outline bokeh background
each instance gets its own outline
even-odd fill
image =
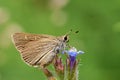
[[[79,68],[79,80],[120,80],[120,0],[0,0],[0,80],[46,80],[46,78],[42,72],[38,69],[31,67],[30,67],[23,62],[20,57],[19,53],[15,48],[12,42],[11,41],[11,34],[15,33],[16,32],[23,32],[41,34],[48,34],[57,36],[62,35],[66,33],[71,29],[73,29],[73,31],[79,30],[79,34],[74,34],[74,33],[70,35],[70,44],[74,46],[78,49],[85,51],[85,54],[83,55],[78,56],[78,58],[81,58],[81,64]]]

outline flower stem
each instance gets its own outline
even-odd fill
[[[44,73],[48,79],[49,80],[57,80],[48,69],[42,68],[44,69],[42,69]]]

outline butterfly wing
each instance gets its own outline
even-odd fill
[[[29,64],[29,65],[36,66],[41,65],[39,66],[44,66],[50,63],[53,59],[56,54],[54,51],[54,49],[57,45],[58,44],[58,40],[56,40],[56,37],[48,35],[43,35],[33,34],[19,33],[15,33],[13,36],[13,41],[17,49],[21,54],[22,57],[25,62]]]

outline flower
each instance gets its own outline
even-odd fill
[[[70,67],[72,70],[75,65],[76,61],[76,56],[79,54],[83,54],[85,52],[81,51],[76,51],[78,50],[74,47],[71,48],[71,49],[67,51],[68,50],[64,51],[69,55],[70,65]]]

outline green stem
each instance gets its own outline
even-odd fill
[[[48,80],[57,80],[48,69],[43,68],[42,70],[46,76]]]

